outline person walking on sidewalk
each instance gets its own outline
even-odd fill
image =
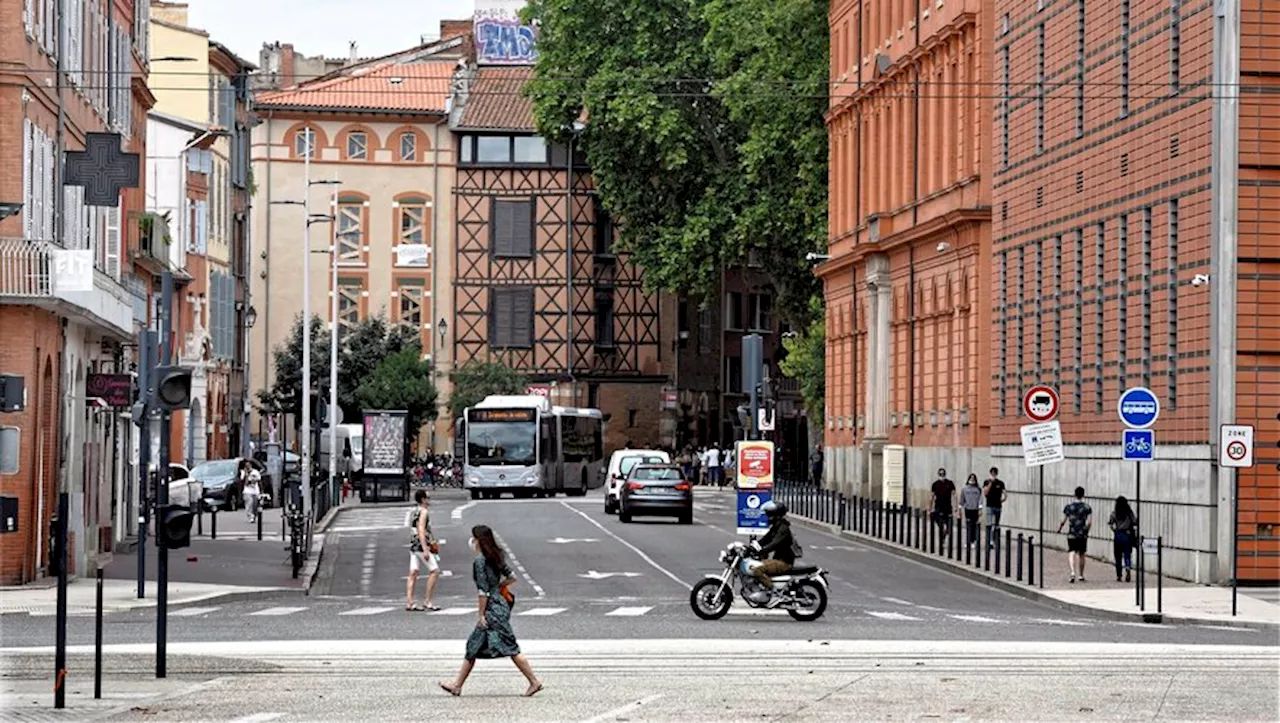
[[[693,484],[699,485],[703,484],[701,472],[705,455],[705,447],[697,449],[693,452],[691,457],[692,469],[692,480]]]
[[[822,487],[823,477],[824,456],[821,443],[815,445],[814,451],[811,454],[809,460],[810,466],[811,484],[816,487]]]
[[[714,444],[707,450],[706,463],[708,478],[708,484],[712,486],[722,487],[724,478],[721,463],[721,450]]]
[[[998,476],[998,468],[992,467],[989,471],[989,476],[983,488],[983,492],[986,498],[986,505],[987,511],[986,524],[988,539],[988,548],[992,546],[993,540],[999,540],[1000,524],[1004,503],[1007,499],[1007,491],[1005,483]]]
[[[255,523],[260,513],[261,490],[260,486],[261,474],[246,461],[244,465],[245,472],[242,488],[242,497],[249,523]]]
[[[1108,525],[1114,534],[1113,548],[1116,577],[1117,582],[1121,581],[1122,566],[1123,562],[1123,578],[1125,582],[1131,581],[1131,561],[1132,551],[1136,544],[1137,519],[1125,496],[1118,496],[1115,501],[1115,507],[1109,518]]]
[[[960,495],[966,523],[966,544],[971,545],[977,542],[979,532],[983,498],[982,490],[979,486],[977,475],[971,472]]]
[[[933,522],[938,528],[940,546],[952,528],[952,519],[955,513],[957,492],[955,484],[948,478],[946,469],[941,467],[938,471],[938,477],[932,485],[931,490],[933,501]]]
[[[465,659],[455,680],[450,683],[441,682],[440,687],[454,697],[460,696],[463,686],[474,667],[476,660],[509,657],[526,678],[529,685],[523,696],[530,697],[542,690],[543,684],[534,674],[528,661],[522,654],[510,622],[511,608],[514,597],[509,588],[517,581],[505,561],[505,556],[489,526],[480,525],[472,528],[471,548],[476,555],[473,565],[473,577],[478,593],[478,617],[476,626],[467,640]]]
[[[406,611],[440,610],[434,603],[434,594],[436,585],[440,576],[440,569],[438,556],[439,545],[431,530],[429,513],[430,497],[425,489],[418,489],[414,495],[418,506],[412,511],[409,522],[412,529],[410,546],[410,568],[407,580]],[[427,578],[424,604],[414,603],[414,592],[419,573],[424,567],[427,571]]]
[[[1064,526],[1068,527],[1067,539],[1068,559],[1071,570],[1070,582],[1075,583],[1078,576],[1081,583],[1085,582],[1085,566],[1088,536],[1092,523],[1092,508],[1084,501],[1085,489],[1079,486],[1074,489],[1075,499],[1064,507],[1064,515],[1058,529],[1060,534]]]

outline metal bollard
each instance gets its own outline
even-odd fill
[[[256,518],[257,526],[257,540],[262,542],[263,536],[263,512],[261,508],[257,512]]]
[[[927,551],[930,555],[935,553],[935,542],[936,532],[931,515],[927,515],[926,523],[926,531]]]
[[[983,570],[989,572],[991,569],[991,563],[992,549],[995,543],[995,539],[998,539],[998,532],[988,530],[987,543],[983,551]],[[998,561],[997,563],[997,571],[998,569]]]
[[[211,512],[211,539],[217,540],[217,524],[218,508],[214,507]]]
[[[1025,539],[1026,548],[1025,552],[1026,558],[1026,576],[1025,581],[1029,585],[1035,586],[1035,554],[1033,542],[1034,537],[1028,534]]]
[[[1012,534],[1011,530],[1005,529],[1004,545],[1004,549],[1003,553],[1005,561],[1005,571],[1004,573],[1006,578],[1011,577],[1011,566],[1012,562],[1011,547]]]
[[[102,675],[103,622],[103,594],[104,586],[103,569],[99,568],[96,572],[96,596],[95,619],[95,660],[94,683],[94,699],[101,699],[102,695],[101,685]],[[139,554],[144,554],[146,550],[139,550]]]
[[[916,549],[923,551],[924,549],[923,525],[922,522],[924,514],[923,510],[916,510],[915,520],[916,536]]]
[[[970,563],[972,553],[975,542],[969,530],[969,527],[966,523],[965,528],[965,532],[967,539],[965,540],[964,551],[964,563],[967,567]]]
[[[197,503],[196,510],[197,536],[203,536],[203,518],[204,506],[202,501]]]
[[[1020,582],[1023,580],[1023,546],[1024,544],[1023,533],[1019,533],[1017,539],[1017,555],[1016,576],[1016,580]]]
[[[1162,575],[1162,536],[1157,536],[1157,612],[1162,614],[1162,590],[1163,586]]]

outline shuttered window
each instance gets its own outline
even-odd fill
[[[489,312],[489,337],[490,345],[495,348],[531,348],[533,343],[533,290],[528,288],[491,289]]]
[[[533,238],[533,201],[529,199],[510,200],[506,199],[493,199],[491,210],[491,248],[494,255],[500,257],[510,257],[529,258],[533,256],[534,247]]]

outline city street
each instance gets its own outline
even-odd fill
[[[438,613],[404,611],[408,534],[405,505],[353,506],[328,529],[324,557],[309,595],[287,590],[247,600],[209,601],[170,610],[170,679],[137,687],[153,673],[154,609],[110,613],[105,623],[107,692],[117,687],[158,703],[94,709],[114,720],[349,720],[376,710],[383,719],[460,720],[513,714],[510,697],[523,689],[517,673],[506,661],[483,663],[461,702],[437,694],[434,682],[452,674],[474,622],[475,599],[466,544],[472,524],[491,524],[511,553],[520,580],[514,625],[523,645],[548,682],[548,692],[513,715],[517,719],[733,720],[834,713],[856,702],[877,717],[926,715],[1025,718],[1054,711],[1054,717],[1198,717],[1234,708],[1239,719],[1274,719],[1277,687],[1276,635],[1233,626],[1151,625],[1115,622],[1060,610],[805,528],[796,528],[808,561],[831,571],[831,605],[821,621],[800,624],[784,614],[737,607],[721,622],[700,622],[688,608],[688,588],[716,568],[717,551],[735,538],[731,493],[698,490],[694,526],[644,518],[627,525],[604,513],[599,491],[581,499],[471,501],[456,489],[434,493],[433,518],[446,573],[437,590]],[[12,615],[3,619],[3,647],[26,648],[4,680],[6,700],[20,692],[47,699],[54,618]],[[92,617],[73,616],[73,687],[89,683]],[[745,695],[739,677],[759,664],[771,670],[769,684]],[[977,678],[996,671],[1006,683],[982,685]],[[1114,669],[1117,674],[1098,679],[1099,668]]]

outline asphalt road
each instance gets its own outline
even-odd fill
[[[475,597],[467,541],[473,524],[490,524],[513,555],[520,578],[515,626],[521,640],[677,639],[1015,641],[1187,644],[1278,645],[1277,635],[1228,626],[1187,626],[1122,623],[1066,611],[812,530],[796,528],[808,562],[830,570],[831,604],[822,620],[810,623],[795,622],[781,612],[762,613],[738,604],[725,620],[700,622],[689,609],[688,588],[705,575],[718,573],[717,552],[734,539],[734,496],[699,489],[693,526],[643,518],[627,525],[604,513],[599,490],[582,499],[470,501],[457,489],[434,494],[433,525],[442,545],[443,576],[435,598],[442,612],[405,612],[404,607],[409,531],[404,525],[407,506],[359,506],[345,511],[330,530],[317,580],[308,597],[291,591],[251,600],[215,601],[171,609],[168,629],[171,642],[258,640],[456,640],[460,644],[474,624]],[[52,617],[4,616],[0,644],[5,647],[47,646],[54,639]],[[144,643],[154,640],[155,611],[147,609],[106,615],[105,636],[108,643]],[[72,644],[92,642],[93,618],[72,617],[68,634]]]

